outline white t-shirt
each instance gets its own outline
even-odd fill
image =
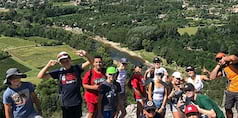
[[[161,67],[157,69],[155,69],[154,74],[155,75],[157,75],[159,73],[163,73],[165,75],[166,72],[167,74],[167,70],[165,68]],[[166,76],[163,76],[162,81],[165,82],[166,82]],[[155,76],[154,75],[154,77],[155,77]],[[154,78],[154,80],[155,80],[155,79]]]

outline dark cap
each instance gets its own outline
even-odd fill
[[[160,63],[161,61],[159,57],[155,57],[153,60],[153,63]]]
[[[6,73],[6,80],[4,82],[6,85],[8,83],[8,79],[12,76],[15,75],[19,77],[20,78],[25,78],[28,76],[25,74],[20,72],[19,69],[15,68],[11,68],[7,70]]]
[[[194,67],[190,66],[186,67],[186,69],[187,73],[189,71],[194,71],[195,70]]]
[[[143,65],[139,64],[138,64],[134,66],[134,68],[139,67],[139,68],[143,68]]]
[[[128,63],[128,59],[126,58],[121,58],[120,61],[120,63]]]
[[[154,103],[153,102],[153,101],[148,101],[143,105],[145,106],[143,106],[145,110],[154,109],[155,111],[156,107]]]
[[[190,83],[186,83],[184,86],[183,91],[186,91],[184,92],[189,91],[194,91],[195,89],[194,85]]]

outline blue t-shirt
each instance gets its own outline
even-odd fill
[[[83,71],[82,66],[80,65],[74,65],[70,67],[72,68],[66,70],[62,69],[57,69],[49,73],[50,74],[52,78],[60,80],[60,88],[61,100],[62,106],[70,107],[71,106],[76,106],[81,105],[82,99],[80,91],[81,85],[81,78],[80,76]]]
[[[18,88],[12,88],[8,87],[5,91],[3,95],[3,103],[6,104],[11,104],[12,108],[12,110],[14,118],[26,118],[31,114],[37,113],[36,112],[34,109],[32,100],[31,95],[32,92],[34,92],[34,88],[32,84],[28,82],[22,82],[22,85]]]

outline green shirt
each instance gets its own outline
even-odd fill
[[[218,116],[215,118],[225,118],[225,117],[223,113],[215,102],[211,101],[213,100],[207,96],[201,94],[197,94],[197,95],[196,99],[194,103],[200,107],[201,108],[207,110],[212,110],[212,109],[216,112],[216,116]]]

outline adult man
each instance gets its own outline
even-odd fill
[[[221,53],[221,52],[216,54],[216,58],[217,64],[215,68],[214,68],[210,74],[210,79],[214,79],[222,76],[226,76],[226,77],[229,81],[228,83],[227,90],[225,93],[225,106],[226,114],[227,118],[233,118],[233,113],[232,109],[236,104],[236,110],[238,111],[238,74],[238,55],[226,55],[225,53]]]
[[[39,72],[37,77],[47,79],[52,77],[53,79],[57,79],[60,81],[59,88],[60,95],[61,101],[61,106],[63,113],[63,118],[78,118],[82,116],[81,103],[82,105],[82,99],[80,90],[81,86],[81,78],[80,76],[83,71],[83,69],[87,67],[92,62],[86,51],[82,50],[78,50],[74,52],[76,53],[75,54],[79,56],[85,56],[88,60],[88,61],[80,65],[72,65],[72,61],[70,55],[66,52],[60,52],[57,56],[57,60],[50,60],[46,66]],[[50,72],[47,72],[49,68],[56,65],[58,62],[62,67],[59,69],[54,70]]]
[[[103,61],[101,56],[95,56],[94,59],[93,64],[93,68],[86,72],[83,78],[83,86],[86,90],[85,94],[84,95],[85,100],[86,100],[88,112],[87,117],[90,118],[96,118],[97,111],[98,99],[98,90],[100,85],[106,78],[105,73],[105,69],[103,67]]]
[[[192,105],[187,105],[185,108],[185,113],[184,111],[186,118],[200,118],[200,114],[198,108],[194,105],[190,104]]]
[[[154,75],[163,74],[162,81],[165,82],[167,81],[168,72],[167,71],[165,68],[161,67],[161,59],[160,61],[159,57],[155,57],[153,60],[155,70],[154,68]]]
[[[26,74],[21,73],[17,68],[11,68],[7,70],[6,75],[6,79],[5,84],[9,85],[8,86],[8,87],[4,93],[3,97],[3,101],[5,110],[5,114],[6,118],[42,118],[35,110],[33,106],[33,104],[34,102],[36,106],[39,113],[41,114],[41,110],[39,101],[34,91],[34,88],[32,84],[28,82],[23,82],[22,83],[21,78],[26,78]]]
[[[126,102],[127,98],[126,100],[125,86],[127,77],[127,73],[126,69],[128,62],[127,58],[121,58],[118,68],[117,67],[118,73],[116,82],[117,81],[119,84],[120,82],[121,90],[121,91],[119,95],[120,98],[118,102],[118,108],[116,113],[116,117],[119,116],[119,111],[120,113],[121,111],[120,116],[119,118],[124,118],[126,115]]]
[[[187,83],[186,85],[185,83],[184,89],[183,89],[185,93],[186,97],[186,102],[191,101],[190,104],[195,104],[199,112],[200,113],[206,115],[210,118],[225,118],[224,114],[223,113],[215,102],[207,96],[206,95],[198,94],[194,91],[196,91],[195,88],[192,83]]]

